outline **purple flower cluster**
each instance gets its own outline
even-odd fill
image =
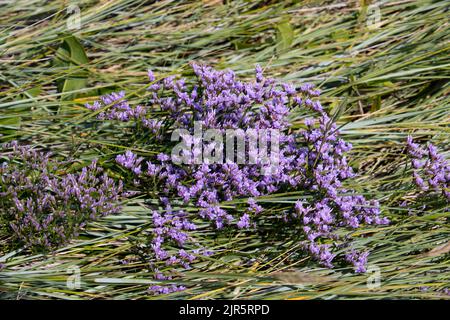
[[[173,284],[168,286],[154,285],[149,288],[149,290],[150,292],[156,295],[163,294],[168,294],[170,293],[182,291],[186,289],[186,287],[182,286],[178,286]]]
[[[381,225],[389,223],[388,219],[380,217],[379,203],[373,200],[369,201],[364,197],[344,188],[341,183],[345,180],[354,176],[352,169],[348,164],[345,155],[351,148],[350,144],[339,138],[336,126],[325,113],[321,112],[318,119],[305,119],[306,129],[301,131],[300,135],[307,144],[307,149],[299,149],[302,160],[300,169],[302,178],[300,183],[301,189],[313,191],[313,202],[297,201],[293,217],[301,220],[307,240],[304,246],[309,252],[327,267],[332,267],[332,262],[335,256],[332,252],[333,246],[325,240],[329,239],[337,245],[339,238],[335,231],[339,228],[355,229],[364,224],[370,224]],[[367,260],[367,254],[359,254],[355,251],[351,255],[347,255],[345,260],[352,263],[358,272],[362,272],[364,268],[362,262]],[[355,258],[360,255],[365,255],[365,259]],[[318,126],[314,125],[318,121]]]
[[[450,201],[450,164],[440,153],[439,155],[437,148],[429,142],[425,148],[414,142],[411,136],[408,136],[407,141],[407,153],[411,161],[413,169],[413,175],[415,184],[423,191],[434,191],[438,193],[442,193],[446,199]]]
[[[58,174],[63,168],[60,162],[51,159],[51,154],[37,151],[27,146],[19,146],[16,141],[2,146],[3,150],[0,162],[0,223],[6,228],[16,241],[34,251],[45,251],[54,249],[66,243],[80,232],[86,223],[99,217],[118,212],[120,208],[118,203],[122,193],[122,183],[117,184],[104,173],[94,160],[89,166],[83,168],[80,173],[62,175]]]
[[[366,272],[366,268],[367,260],[369,253],[368,251],[359,252],[353,249],[351,249],[345,256],[346,261],[354,265],[356,272],[361,273]]]
[[[87,103],[85,106],[90,110],[98,112],[97,118],[101,120],[116,120],[126,122],[133,120],[142,128],[145,128],[149,130],[159,139],[159,133],[163,122],[153,119],[149,119],[148,110],[140,105],[134,107],[130,106],[129,102],[125,99],[125,91],[121,91],[117,93],[113,93],[102,96],[100,101],[96,101],[91,104]]]
[[[187,252],[183,249],[180,249],[177,254],[172,255],[164,249],[163,244],[166,242],[171,242],[181,247],[190,239],[187,231],[194,230],[196,229],[196,225],[189,221],[183,211],[173,212],[168,204],[164,215],[154,211],[152,217],[153,222],[155,227],[153,231],[155,236],[152,240],[151,246],[158,260],[163,261],[168,265],[173,265],[180,264],[189,269],[189,264],[195,260],[195,255]]]
[[[159,107],[165,114],[162,119],[153,121],[162,125],[158,128],[183,129],[187,134],[181,138],[190,147],[182,151],[182,157],[192,159],[211,145],[206,143],[198,147],[198,141],[193,141],[194,123],[201,122],[203,129],[214,129],[224,134],[227,129],[255,130],[274,129],[279,131],[279,160],[275,170],[263,161],[241,164],[231,161],[220,163],[197,163],[193,161],[183,165],[172,163],[169,154],[161,153],[154,159],[145,159],[129,151],[116,157],[116,161],[131,172],[143,192],[158,191],[166,210],[153,214],[155,228],[152,246],[157,260],[180,263],[187,267],[192,259],[167,254],[162,245],[166,238],[175,243],[185,252],[183,246],[188,237],[186,233],[195,227],[184,212],[171,210],[169,201],[175,201],[198,206],[198,217],[211,221],[218,230],[230,224],[240,229],[251,229],[263,209],[257,202],[257,197],[289,189],[301,190],[313,196],[310,201],[299,201],[290,215],[291,219],[300,225],[305,239],[303,248],[324,265],[331,267],[335,257],[333,253],[334,243],[341,239],[337,232],[339,228],[355,229],[364,224],[387,224],[388,220],[381,217],[377,201],[369,201],[354,192],[343,187],[343,181],[354,176],[345,156],[352,146],[340,138],[336,125],[325,112],[317,98],[321,93],[309,84],[297,86],[287,83],[278,83],[273,79],[264,77],[260,66],[256,67],[255,81],[247,82],[238,81],[233,71],[218,71],[208,66],[192,64],[198,82],[189,86],[187,79],[177,79],[172,76],[159,81],[149,72],[151,99],[147,108]],[[294,107],[316,116],[305,120],[305,128],[296,134],[291,132],[288,117]],[[141,119],[135,116],[136,112],[127,103],[127,115],[117,118],[117,107],[104,112],[100,119]],[[361,273],[368,254],[353,252],[343,259],[351,262]],[[238,198],[250,198],[239,215],[236,210],[226,209],[220,204]],[[250,150],[245,157],[254,157]],[[266,170],[272,170],[270,174],[262,174]]]

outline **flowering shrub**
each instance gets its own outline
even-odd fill
[[[118,201],[122,193],[122,183],[117,184],[105,174],[101,174],[102,170],[94,160],[89,167],[82,168],[81,173],[60,175],[56,173],[61,167],[61,163],[51,159],[51,154],[37,151],[25,146],[20,146],[15,142],[1,146],[5,149],[12,148],[12,152],[2,154],[0,165],[0,225],[8,231],[18,243],[35,251],[45,251],[54,249],[66,243],[75,236],[85,226],[87,222],[119,211]]]
[[[170,133],[179,130],[185,147],[177,154],[161,153],[153,158],[145,158],[130,151],[116,157],[116,162],[129,171],[135,184],[141,191],[156,195],[160,200],[161,208],[154,211],[152,216],[154,225],[152,244],[155,260],[164,262],[168,265],[182,265],[187,268],[197,255],[211,253],[200,246],[190,252],[184,246],[190,240],[188,231],[196,229],[191,216],[182,210],[173,210],[174,204],[193,204],[199,209],[195,219],[199,217],[211,222],[215,228],[221,229],[227,226],[234,226],[239,229],[254,229],[258,218],[265,210],[258,202],[257,197],[289,189],[302,190],[312,200],[300,200],[284,218],[300,227],[303,234],[303,248],[325,266],[332,267],[335,257],[334,248],[350,245],[347,238],[338,235],[338,230],[355,229],[364,224],[386,224],[389,220],[381,217],[377,201],[370,201],[343,186],[343,181],[354,176],[352,169],[348,164],[345,154],[351,149],[351,145],[340,138],[336,125],[323,109],[317,98],[321,93],[308,83],[297,87],[288,83],[278,83],[273,79],[264,77],[261,68],[257,65],[255,82],[240,82],[232,71],[219,71],[207,66],[192,64],[198,82],[190,86],[186,79],[177,79],[172,76],[159,81],[149,72],[151,98],[147,104],[132,107],[125,98],[125,93],[113,93],[86,107],[97,112],[100,120],[118,120],[132,124],[136,130],[146,128],[147,139],[159,140],[161,144],[170,144]],[[244,137],[247,152],[244,157],[237,152],[219,163],[197,162],[199,153],[208,153],[223,143],[216,141],[199,142],[194,133],[199,122],[204,129],[213,129],[224,135],[227,130],[235,130],[239,137],[241,131],[257,133],[262,130],[271,129],[279,132],[278,159],[276,167],[258,158],[259,154],[248,150],[251,134]],[[352,263],[358,272],[364,272],[368,253],[349,248],[348,253],[343,255],[341,259]],[[290,128],[288,117],[293,108],[298,108],[313,115],[305,120],[305,128],[295,132]],[[238,198],[249,198],[242,214],[238,214],[235,210],[225,208],[220,204]],[[252,157],[256,162],[235,163],[234,156],[248,160]],[[162,116],[157,119],[151,117],[155,110],[162,111]],[[157,287],[154,291],[159,292],[168,291]],[[268,148],[274,151],[274,145],[269,143]],[[182,164],[173,160],[186,159]],[[168,249],[176,246],[179,250]]]
[[[407,152],[412,164],[414,181],[417,187],[424,191],[432,191],[443,194],[449,202],[450,200],[450,164],[442,155],[438,153],[437,149],[433,144],[428,143],[426,148],[425,148],[414,142],[411,136],[408,136],[407,141]]]

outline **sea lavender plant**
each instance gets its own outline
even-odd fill
[[[116,183],[104,173],[95,160],[78,173],[60,174],[63,169],[62,163],[52,159],[51,154],[35,150],[28,146],[21,146],[16,142],[2,145],[2,154],[0,160],[0,223],[12,237],[16,244],[25,246],[35,252],[53,250],[66,243],[78,234],[85,226],[87,222],[119,211],[119,201],[122,194],[122,182]]]
[[[421,146],[413,141],[412,136],[407,136],[407,153],[413,168],[413,179],[415,184],[421,191],[441,193],[450,202],[450,162],[444,158],[442,154],[438,153],[436,146],[429,142],[426,147]]]
[[[186,79],[177,79],[172,76],[156,82],[153,73],[149,71],[149,80],[153,83],[148,87],[151,97],[149,103],[139,107],[139,113],[126,102],[123,94],[114,96],[107,107],[99,101],[86,107],[100,112],[99,119],[114,119],[132,123],[136,127],[142,127],[144,123],[151,122],[149,129],[163,141],[168,141],[170,130],[182,129],[186,133],[182,137],[186,146],[180,155],[189,162],[182,164],[174,163],[169,153],[160,153],[154,158],[144,158],[130,151],[116,157],[117,163],[130,172],[133,180],[142,192],[155,193],[161,200],[162,210],[152,215],[154,225],[152,247],[156,261],[162,261],[169,265],[180,263],[186,268],[194,259],[195,253],[185,251],[184,244],[189,240],[188,231],[196,228],[185,211],[172,209],[172,203],[195,204],[199,209],[196,216],[210,221],[215,228],[221,229],[227,226],[235,226],[239,229],[252,229],[264,209],[257,203],[257,197],[283,190],[301,190],[310,195],[312,200],[299,200],[289,215],[289,220],[300,227],[304,237],[303,248],[325,266],[332,267],[336,256],[333,252],[336,247],[348,246],[347,237],[338,236],[339,229],[355,229],[364,224],[386,224],[389,220],[381,217],[378,202],[370,201],[343,186],[343,181],[354,176],[345,156],[352,146],[340,138],[336,125],[324,110],[317,98],[321,92],[309,84],[297,86],[287,83],[281,83],[263,76],[261,67],[256,67],[255,82],[240,82],[232,71],[218,71],[208,66],[192,64],[198,82],[191,86]],[[195,123],[200,123],[204,129],[214,129],[223,134],[228,130],[256,130],[273,129],[279,131],[279,160],[276,167],[270,174],[263,174],[264,169],[274,169],[256,156],[256,162],[242,164],[231,161],[219,163],[196,162],[197,155],[209,149],[213,142],[195,141]],[[288,119],[290,111],[295,108],[315,115],[305,120],[305,128],[296,133],[292,132]],[[351,262],[358,272],[364,272],[368,251],[359,252],[352,248],[341,260]],[[221,207],[221,203],[238,198],[250,198],[242,213]],[[166,239],[179,247],[178,253],[170,254],[162,247]],[[158,108],[166,114],[161,119],[149,119],[150,111]],[[246,158],[255,157],[250,151]],[[125,113],[117,117],[117,110]]]

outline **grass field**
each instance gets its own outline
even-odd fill
[[[82,106],[106,92],[126,90],[132,102],[146,96],[147,69],[153,69],[158,76],[188,72],[191,61],[206,63],[218,69],[231,68],[242,78],[251,77],[256,63],[260,63],[270,77],[297,82],[313,82],[323,91],[321,101],[330,113],[337,115],[343,137],[354,145],[349,158],[358,175],[350,187],[380,201],[383,214],[391,219],[391,225],[376,228],[366,227],[354,234],[357,245],[371,250],[368,274],[355,274],[351,267],[323,268],[302,253],[289,230],[272,235],[243,232],[213,234],[201,227],[194,235],[200,242],[215,250],[215,254],[196,263],[191,270],[180,270],[172,283],[184,284],[188,288],[181,292],[158,296],[148,295],[147,288],[155,282],[136,246],[151,226],[148,209],[140,197],[128,199],[121,212],[90,224],[82,234],[68,245],[49,255],[32,255],[23,250],[6,251],[8,235],[0,237],[0,262],[6,266],[0,272],[0,297],[4,299],[344,299],[448,299],[445,289],[450,287],[449,239],[450,233],[448,201],[418,198],[405,154],[405,141],[408,134],[420,141],[433,141],[448,159],[450,155],[450,105],[449,92],[450,62],[449,1],[382,1],[371,4],[366,0],[354,1],[158,1],[109,0],[80,1],[68,9],[68,1],[0,1],[0,138],[3,143],[14,139],[45,148],[82,164],[95,157],[107,158],[126,149],[116,135],[99,134],[83,123],[94,116]],[[272,194],[260,200],[269,206],[267,224],[271,224],[270,216],[285,207],[292,206],[302,193],[298,192]],[[300,115],[292,114],[293,129],[299,128],[303,121]],[[80,288],[68,285],[68,280],[80,276]],[[148,153],[159,151],[149,145]],[[404,200],[409,204],[407,208],[400,205]]]

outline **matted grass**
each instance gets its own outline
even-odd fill
[[[81,29],[68,30],[66,1],[20,1],[1,3],[0,42],[0,132],[2,141],[17,139],[44,147],[81,163],[93,157],[106,158],[126,148],[120,142],[83,125],[83,121],[93,117],[81,105],[110,90],[126,90],[132,101],[145,96],[146,71],[149,67],[159,76],[189,71],[189,61],[205,62],[217,68],[231,68],[244,78],[250,76],[255,64],[260,63],[271,76],[296,82],[313,82],[323,90],[322,103],[337,117],[344,138],[352,143],[351,163],[359,175],[350,187],[381,201],[383,213],[393,221],[388,227],[360,229],[355,235],[356,244],[371,249],[369,264],[374,272],[355,274],[349,267],[339,267],[332,270],[321,268],[302,253],[291,230],[276,237],[246,232],[214,235],[201,228],[194,234],[198,240],[216,250],[216,254],[197,263],[191,271],[180,271],[176,281],[189,287],[183,292],[157,297],[147,294],[147,287],[154,282],[146,263],[137,258],[135,243],[150,226],[149,211],[140,198],[127,201],[122,213],[91,224],[80,237],[50,256],[29,255],[22,251],[0,251],[0,261],[6,265],[0,273],[0,297],[11,299],[93,299],[111,298],[118,299],[223,299],[372,299],[449,298],[443,291],[450,286],[449,240],[450,235],[448,202],[427,198],[425,211],[411,183],[411,174],[404,155],[404,140],[409,133],[424,141],[431,140],[449,157],[450,147],[450,113],[449,96],[450,60],[449,1],[380,1],[377,8],[364,1],[234,1],[224,4],[220,1],[80,1]],[[56,67],[54,60],[63,39],[70,35],[78,38],[88,58],[88,63],[76,63],[72,68]],[[302,192],[267,196],[263,199],[269,206],[266,224],[273,224],[271,217],[278,211],[294,204]],[[57,91],[57,82],[69,80],[80,74],[87,79],[86,86],[63,92]],[[66,280],[80,270],[81,289],[69,288]],[[302,126],[302,114],[292,114],[293,130]],[[368,286],[378,271],[381,276],[380,287]],[[398,205],[405,200],[410,204],[408,208]],[[379,11],[380,21],[373,20]],[[148,153],[158,151],[149,146]]]

